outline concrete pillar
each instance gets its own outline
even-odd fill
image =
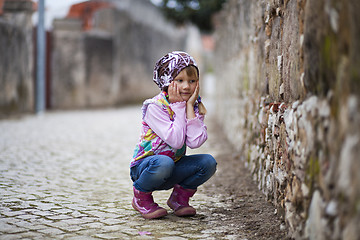
[[[6,116],[10,114],[16,114],[26,112],[32,112],[34,109],[33,62],[33,28],[31,19],[33,12],[33,2],[26,0],[8,0],[4,2],[2,12],[0,24],[0,71],[1,75],[0,80],[0,115]]]

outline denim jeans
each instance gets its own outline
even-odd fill
[[[195,189],[206,181],[215,173],[217,164],[215,159],[210,154],[197,154],[195,155],[183,156],[180,160],[175,163],[170,157],[163,155],[155,155],[147,157],[138,164],[130,169],[130,175],[136,189],[143,192],[151,192],[157,190],[167,190],[172,188],[176,183],[187,189]]]

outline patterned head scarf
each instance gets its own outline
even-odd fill
[[[196,67],[199,74],[199,71],[197,65],[194,59],[190,55],[185,52],[177,51],[169,53],[159,59],[155,65],[153,76],[153,80],[158,86],[162,90],[169,85],[180,72],[186,67],[191,65]]]

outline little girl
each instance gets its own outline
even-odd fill
[[[130,165],[130,173],[133,184],[134,197],[132,203],[133,208],[140,212],[143,217],[147,219],[159,218],[167,215],[167,211],[155,203],[151,193],[156,190],[167,190],[173,188],[173,191],[167,203],[177,216],[192,216],[196,214],[196,210],[189,205],[189,198],[195,194],[197,187],[204,183],[215,173],[217,164],[214,158],[207,154],[185,155],[186,147],[199,148],[207,139],[207,129],[204,123],[204,116],[206,111],[199,96],[199,71],[193,58],[185,52],[176,51],[167,54],[158,61],[155,66],[153,80],[161,90],[160,94],[151,99],[145,101],[142,108],[142,134],[134,152],[133,160]]]

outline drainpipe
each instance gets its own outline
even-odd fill
[[[38,15],[37,38],[37,65],[36,72],[37,70],[36,79],[36,103],[35,110],[37,114],[42,114],[45,110],[45,58],[45,54],[46,44],[44,20],[45,10],[45,0],[38,0]]]

